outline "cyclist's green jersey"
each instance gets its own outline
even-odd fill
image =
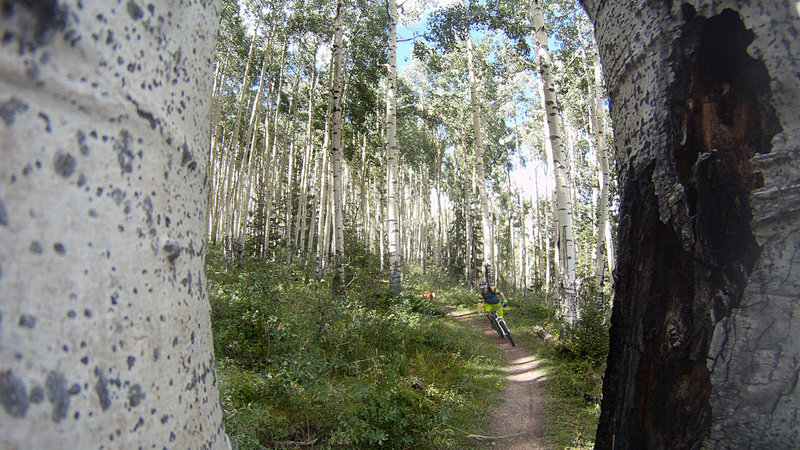
[[[503,311],[501,299],[503,295],[501,291],[494,287],[489,287],[486,294],[478,293],[478,295],[480,298],[479,303],[479,307],[484,304],[484,311],[489,312],[495,310],[499,316],[503,317]]]
[[[485,303],[494,305],[500,303],[500,297],[503,296],[502,292],[497,289],[496,287],[490,286],[485,294],[481,293],[478,294],[482,299]]]

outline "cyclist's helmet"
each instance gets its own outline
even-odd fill
[[[481,281],[480,283],[479,281],[478,287],[481,289],[488,288],[488,283],[485,281]]]

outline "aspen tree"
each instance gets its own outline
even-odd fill
[[[574,234],[572,220],[572,208],[569,183],[565,165],[566,161],[563,151],[562,134],[556,103],[555,89],[552,72],[552,67],[544,21],[541,0],[533,0],[531,4],[531,15],[535,38],[538,67],[543,93],[543,98],[550,142],[552,149],[552,164],[554,168],[556,205],[558,220],[556,235],[559,246],[561,282],[563,291],[563,297],[561,303],[562,315],[570,326],[574,326],[580,315],[577,303],[576,286]]]

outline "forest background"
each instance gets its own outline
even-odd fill
[[[340,3],[318,0],[224,1],[215,59],[209,168],[209,291],[223,402],[229,434],[243,447],[316,444],[450,447],[468,445],[467,432],[488,431],[480,416],[502,385],[497,348],[476,344],[476,333],[445,319],[443,305],[420,300],[421,291],[434,291],[449,304],[474,307],[472,288],[484,277],[508,295],[512,330],[550,365],[547,440],[555,447],[591,445],[599,409],[600,378],[606,352],[616,207],[615,177],[607,160],[610,129],[592,25],[576,1],[546,1],[538,11],[545,27],[536,28],[536,2],[501,1],[401,4],[399,10],[400,33],[393,38],[392,2],[353,1],[339,11]],[[538,340],[543,328],[556,339],[546,344]],[[395,50],[404,64],[399,72],[390,59]]]

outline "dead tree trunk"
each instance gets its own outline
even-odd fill
[[[635,6],[585,0],[585,6],[593,18],[608,84],[622,186],[616,292],[596,448],[788,448],[800,445],[800,417],[796,414],[800,393],[795,387],[800,373],[800,328],[791,324],[800,304],[800,235],[797,231],[800,169],[800,116],[797,104],[796,73],[800,72],[794,35],[800,33],[795,11],[786,11],[787,5],[764,1],[641,2]]]

